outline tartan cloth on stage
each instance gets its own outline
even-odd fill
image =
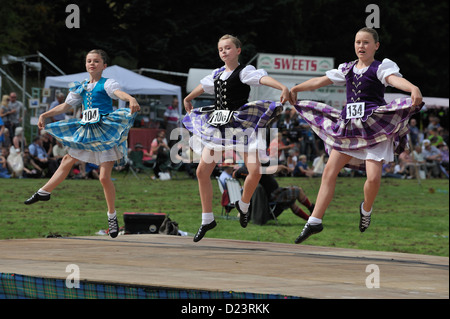
[[[244,146],[246,152],[250,143],[258,141],[258,129],[267,127],[282,111],[282,104],[277,102],[262,100],[247,103],[234,112],[229,123],[218,127],[213,126],[207,123],[214,107],[199,108],[194,109],[184,117],[183,124],[203,145],[215,150],[223,150],[227,148],[234,148],[237,146]],[[262,149],[267,149],[266,143],[257,143],[265,145],[258,145]]]
[[[63,144],[71,148],[95,152],[105,151],[117,146],[125,156],[127,152],[126,144],[129,130],[132,126],[137,113],[131,114],[129,108],[120,108],[109,114],[102,116],[98,123],[81,125],[78,119],[70,119],[52,123],[46,125],[45,130],[57,139]]]
[[[174,288],[160,287],[153,287],[138,285],[98,282],[90,282],[85,280],[79,281],[79,288],[68,288],[65,279],[35,277],[10,273],[0,273],[0,299],[299,299],[298,297],[270,294],[226,291],[214,291]]]
[[[394,143],[395,154],[399,154],[405,150],[408,146],[407,135],[409,132],[408,122],[411,116],[420,111],[424,103],[418,106],[412,106],[411,98],[399,98],[386,105],[380,106],[373,110],[373,113],[368,116],[366,121],[359,119],[342,120],[341,111],[322,103],[304,100],[296,102],[295,108],[312,129],[323,141],[328,154],[334,149],[341,151],[350,151],[368,148],[393,137]],[[365,161],[361,160],[357,164],[346,166],[354,169],[365,170]]]

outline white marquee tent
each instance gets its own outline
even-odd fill
[[[131,95],[139,94],[144,95],[168,95],[177,96],[179,101],[179,113],[181,119],[181,87],[153,79],[136,73],[127,69],[115,65],[106,68],[103,72],[103,77],[107,78],[111,78],[115,80],[120,84],[123,91]],[[88,72],[79,73],[68,75],[46,77],[44,87],[49,88],[53,87],[60,88],[68,88],[69,84],[75,81],[82,81],[89,78]],[[119,107],[125,107],[125,102],[119,100]]]

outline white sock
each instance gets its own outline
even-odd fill
[[[322,223],[322,219],[317,218],[310,216],[308,220],[308,224],[313,225],[323,224]]]
[[[112,218],[116,217],[116,211],[113,212],[115,213],[110,214],[109,211],[107,213],[108,219],[112,219]]]
[[[214,213],[210,212],[211,213],[202,213],[202,225],[205,225],[211,223],[213,220],[214,222]]]
[[[37,193],[40,195],[50,195],[51,193],[46,191],[41,188],[42,189],[39,189]]]
[[[372,209],[368,212],[365,211],[363,207],[364,202],[362,203],[361,204],[361,213],[365,216],[370,216],[372,212]]]
[[[241,198],[239,201],[239,207],[244,214],[245,214],[249,211],[248,210],[250,203],[244,203]]]

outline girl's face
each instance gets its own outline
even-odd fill
[[[373,37],[370,33],[362,31],[363,32],[358,32],[355,37],[355,42],[354,44],[355,48],[355,52],[357,56],[360,60],[370,60],[374,58],[375,54],[379,47],[379,42],[375,43],[375,41]]]
[[[100,54],[94,53],[89,53],[86,57],[86,70],[92,75],[98,74],[103,72],[103,71],[107,66],[104,62]]]
[[[241,52],[241,48],[237,48],[235,44],[233,43],[231,39],[227,39],[219,41],[218,46],[219,55],[223,62],[227,63],[228,62],[238,60],[238,58]]]

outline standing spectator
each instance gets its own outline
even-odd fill
[[[177,141],[175,140],[170,139],[170,135],[173,129],[177,128],[179,125],[180,116],[178,107],[179,105],[179,101],[177,97],[174,97],[171,105],[169,105],[165,111],[164,116],[164,120],[167,136],[168,134],[169,140],[169,144],[168,144],[170,147]]]
[[[284,153],[285,150],[288,150],[295,146],[293,145],[295,144],[285,145],[283,142],[283,137],[282,133],[278,132],[277,137],[273,139],[270,143],[269,148],[269,155],[271,159],[277,161],[278,164],[285,164],[286,162],[286,157]]]
[[[49,110],[50,110],[59,105],[63,103],[65,99],[65,94],[60,92],[56,94],[56,99],[50,105]],[[62,114],[55,115],[50,118],[51,120],[51,122],[56,122],[62,120],[64,120],[66,116],[65,113],[60,113]]]
[[[12,113],[12,111],[9,106],[10,98],[8,95],[3,95],[2,98],[0,108],[0,120],[3,124],[5,128],[6,128],[11,132],[10,116]]]
[[[10,97],[9,108],[10,108],[12,112],[9,117],[11,124],[10,133],[15,132],[15,128],[19,126],[22,126],[22,119],[25,115],[25,109],[22,102],[18,101],[17,100],[17,95],[14,91],[10,93]]]
[[[5,126],[1,117],[0,118],[0,147],[2,147],[4,143],[5,139],[5,130],[7,130],[7,128],[5,128]]]
[[[413,146],[417,145],[419,142],[419,135],[420,131],[418,127],[417,126],[417,121],[415,118],[411,118],[409,124],[410,134],[411,142]]]

